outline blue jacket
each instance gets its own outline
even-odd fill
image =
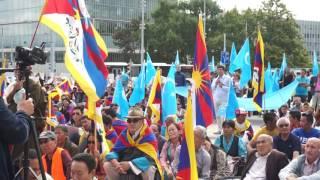
[[[21,144],[27,141],[29,133],[28,115],[22,112],[13,113],[9,110],[8,109],[4,102],[2,97],[0,97],[0,179],[3,180],[12,180],[14,176],[13,171],[12,161],[10,155],[8,147],[9,144]]]

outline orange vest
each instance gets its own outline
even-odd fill
[[[57,148],[53,155],[52,159],[51,170],[51,176],[56,180],[66,180],[66,177],[64,173],[63,167],[63,163],[61,154],[63,150],[62,148]],[[44,154],[42,157],[42,161],[45,171],[48,172],[47,167],[45,156]]]

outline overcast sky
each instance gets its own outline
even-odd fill
[[[300,20],[305,20],[320,21],[320,0],[281,0],[287,7],[287,9],[291,11],[294,15],[294,18]],[[219,5],[220,5],[222,9],[227,10],[231,9],[235,7],[240,10],[244,10],[248,8],[248,7],[256,9],[260,7],[262,3],[260,3],[264,0],[216,0]]]

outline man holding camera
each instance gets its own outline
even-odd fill
[[[34,112],[34,107],[32,99],[25,100],[21,100],[17,105],[17,111],[14,115],[7,107],[2,97],[0,97],[0,180],[10,180],[14,178],[12,163],[10,154],[9,149],[9,144],[22,144],[26,142],[28,138],[30,129],[28,121],[30,117]]]

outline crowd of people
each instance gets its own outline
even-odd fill
[[[63,79],[43,80],[38,76],[38,80],[30,79],[29,86],[29,96],[33,100],[24,100],[26,85],[24,80],[18,79],[7,87],[0,105],[0,109],[6,110],[6,105],[16,115],[6,114],[7,120],[2,120],[0,125],[1,143],[8,144],[16,144],[5,151],[0,151],[0,156],[9,158],[0,162],[0,168],[10,173],[0,172],[0,179],[12,179],[14,173],[22,167],[23,143],[27,141],[30,145],[29,156],[29,165],[33,172],[29,174],[30,179],[36,179],[41,177],[39,164],[33,142],[33,138],[39,139],[42,160],[47,179],[72,179],[76,180],[89,179],[106,179],[110,180],[123,179],[176,179],[179,167],[186,105],[186,98],[177,95],[177,114],[164,119],[162,124],[153,121],[152,113],[147,106],[147,94],[145,100],[130,109],[127,117],[123,120],[119,118],[118,105],[112,103],[115,84],[110,83],[100,101],[105,137],[97,131],[95,121],[87,116],[85,111],[86,95],[76,83],[69,92],[65,92],[52,99],[51,111],[59,123],[55,126],[49,125],[42,117],[48,116],[48,96]],[[216,115],[215,122],[217,126],[216,132],[209,132],[206,127],[198,126],[194,127],[195,152],[199,179],[221,179],[229,177],[236,177],[247,180],[264,179],[268,180],[315,179],[320,179],[320,113],[318,100],[320,96],[320,75],[309,77],[304,69],[296,76],[288,70],[279,82],[281,86],[285,86],[296,79],[299,83],[294,96],[277,110],[265,112],[261,115],[265,126],[255,129],[248,117],[252,115],[243,108],[236,109],[236,119],[227,119],[216,112],[227,103],[227,94],[232,83],[238,97],[252,97],[252,89],[248,87],[241,89],[239,85],[239,76],[237,72],[231,76],[225,70],[224,66],[218,66],[217,71],[212,73],[212,90]],[[37,137],[29,136],[29,128],[15,124],[14,119],[27,119],[32,113],[35,118]],[[121,79],[126,92],[128,99],[133,89],[131,79],[127,74],[123,74],[116,77]],[[176,86],[186,86],[187,82],[184,73],[177,67]],[[110,151],[106,155],[103,151],[103,137],[107,140]],[[6,139],[8,135],[17,131],[14,136]],[[13,169],[8,167],[13,165]]]

